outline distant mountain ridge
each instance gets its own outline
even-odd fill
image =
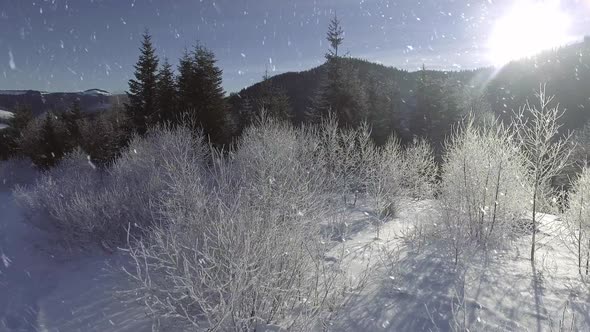
[[[60,111],[71,107],[74,102],[78,102],[83,112],[97,112],[109,109],[114,106],[119,106],[123,104],[124,100],[122,95],[114,95],[105,90],[97,89],[92,89],[80,92],[48,92],[32,90],[0,90],[0,109],[13,112],[18,105],[22,105],[30,107],[35,116],[42,114],[48,111]]]
[[[534,101],[535,93],[543,83],[547,83],[547,94],[555,95],[555,99],[566,112],[563,121],[565,130],[579,128],[590,120],[590,37],[587,37],[583,42],[544,52],[536,56],[511,62],[499,70],[493,68],[459,71],[436,71],[426,70],[426,74],[431,78],[447,80],[449,82],[471,87],[475,91],[484,91],[485,97],[494,113],[499,116],[507,116],[526,103],[527,99]],[[348,59],[359,74],[360,81],[367,86],[371,80],[381,83],[395,86],[398,90],[400,121],[408,121],[409,115],[415,110],[415,90],[422,71],[411,72],[366,61],[352,58]],[[294,121],[298,123],[304,120],[305,112],[311,105],[311,101],[320,84],[326,64],[306,71],[285,73],[269,78],[271,84],[282,88],[289,98],[294,114]],[[244,99],[255,100],[262,87],[260,82],[228,97],[234,111],[240,107],[240,101]]]

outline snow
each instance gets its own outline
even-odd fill
[[[25,90],[0,90],[0,95],[23,95],[27,93],[27,91]]]
[[[487,256],[473,254],[465,264],[457,268],[444,253],[449,252],[433,239],[428,239],[428,245],[417,246],[419,238],[408,239],[409,230],[425,223],[435,223],[439,214],[437,201],[403,202],[397,217],[381,225],[378,239],[370,208],[361,200],[357,206],[345,211],[348,233],[342,242],[334,241],[325,256],[326,261],[342,261],[342,271],[349,283],[345,304],[334,313],[328,323],[331,331],[449,331],[451,322],[466,320],[470,331],[537,331],[556,330],[563,316],[568,327],[575,311],[575,330],[585,331],[590,325],[590,318],[587,314],[590,303],[590,290],[581,284],[573,254],[562,243],[563,225],[558,217],[544,215],[540,223],[538,261],[532,266],[528,258],[530,236],[522,236],[510,249],[494,251]],[[120,253],[110,254],[101,251],[80,253],[59,249],[49,235],[25,223],[10,194],[0,188],[0,295],[0,331],[151,331],[151,323],[141,307],[125,302],[116,292],[126,285],[126,280],[117,270],[128,262]]]
[[[91,89],[83,92],[81,93],[84,95],[103,96],[110,96],[112,95],[108,92],[103,90],[97,89]]]
[[[431,220],[437,215],[436,201],[412,203],[405,207],[399,217],[383,225],[380,231],[380,239],[376,239],[374,226],[367,226],[331,251],[335,258],[340,251],[349,253],[346,258],[347,273],[358,280],[365,278],[367,266],[373,271],[364,288],[357,292],[352,292],[347,304],[331,319],[331,331],[449,331],[455,316],[458,322],[465,320],[470,331],[540,331],[559,330],[560,321],[565,318],[564,325],[569,327],[574,317],[574,330],[587,331],[589,326],[590,289],[580,281],[575,257],[564,245],[562,239],[564,228],[560,218],[546,214],[541,221],[540,232],[540,242],[536,264],[532,266],[529,257],[531,236],[525,236],[519,239],[512,249],[494,251],[486,256],[474,253],[462,268],[455,267],[451,258],[443,254],[449,251],[437,244],[435,239],[429,239],[432,243],[421,248],[411,247],[403,240],[417,221]],[[359,221],[367,216],[358,215]]]
[[[102,253],[84,254],[60,250],[47,234],[22,222],[23,218],[9,192],[0,192],[0,254],[4,263],[0,265],[0,331],[12,332],[21,331],[151,331],[151,322],[147,319],[143,309],[123,302],[116,292],[127,281],[119,274],[109,272],[108,266],[118,267],[126,263],[122,256]]]
[[[0,120],[6,120],[12,118],[14,115],[14,113],[10,112],[0,109]]]
[[[4,124],[0,123],[0,130],[1,130],[5,129],[9,127],[7,124]]]

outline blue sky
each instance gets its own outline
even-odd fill
[[[167,57],[175,64],[185,48],[191,48],[197,40],[214,51],[224,72],[224,87],[230,93],[260,80],[267,67],[272,74],[309,69],[323,62],[327,46],[324,37],[329,20],[336,11],[341,18],[347,35],[343,47],[353,56],[413,71],[425,63],[427,67],[437,69],[467,69],[491,64],[486,55],[486,41],[494,23],[516,0],[399,0],[160,0],[0,0],[0,89],[34,89],[50,91],[73,91],[98,88],[114,91],[124,91],[137,59],[141,33],[150,28],[160,58]],[[572,36],[579,38],[590,33],[590,0],[566,0],[559,5],[572,17]]]

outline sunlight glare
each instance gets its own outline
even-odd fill
[[[572,40],[568,33],[571,23],[571,18],[560,8],[559,1],[543,1],[523,0],[516,3],[507,14],[496,22],[490,37],[488,46],[490,60],[496,67],[500,67],[513,60],[532,56],[542,51],[566,44]]]

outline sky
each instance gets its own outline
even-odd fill
[[[519,1],[552,2],[569,17],[568,42],[578,40],[590,34],[590,0],[306,0],[8,0],[0,0],[0,89],[30,89],[46,91],[80,91],[97,87],[112,92],[124,92],[138,57],[141,36],[145,29],[149,29],[160,59],[167,57],[175,66],[185,49],[191,49],[197,41],[214,51],[224,75],[224,87],[227,92],[235,92],[260,80],[267,69],[271,75],[292,71],[306,70],[321,64],[328,49],[325,35],[330,18],[336,13],[341,19],[345,32],[343,48],[351,56],[413,71],[425,64],[427,68],[447,70],[469,69],[492,65],[488,41],[496,23]]]

